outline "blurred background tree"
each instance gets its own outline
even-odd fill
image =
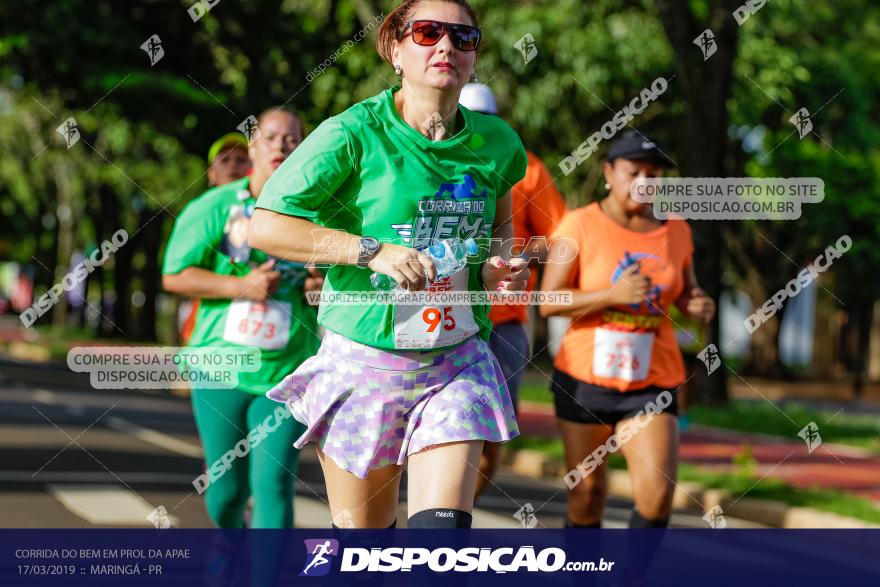
[[[669,80],[669,89],[632,123],[660,138],[685,176],[821,177],[825,182],[825,202],[807,206],[798,222],[695,222],[698,278],[712,296],[738,289],[758,306],[842,234],[851,235],[854,247],[822,278],[812,374],[825,377],[849,373],[856,387],[866,378],[871,327],[880,321],[873,310],[880,297],[878,235],[880,225],[877,72],[880,59],[880,7],[869,0],[818,0],[807,5],[791,0],[769,2],[740,27],[731,14],[740,4],[731,0],[547,0],[523,1],[473,0],[485,34],[478,65],[479,79],[494,88],[502,115],[517,129],[527,147],[545,159],[572,208],[602,197],[601,151],[566,177],[557,164],[659,75]],[[150,340],[164,336],[156,324],[171,308],[158,303],[161,254],[175,213],[206,188],[204,154],[212,141],[268,106],[284,104],[302,111],[310,127],[397,82],[389,65],[381,63],[374,49],[377,16],[389,12],[397,2],[369,0],[218,1],[194,23],[189,0],[70,1],[49,3],[26,0],[4,3],[0,40],[0,259],[27,265],[41,293],[67,271],[73,251],[93,248],[122,226],[132,241],[89,278],[88,302],[105,316],[95,325],[96,334]],[[774,377],[792,377],[779,354],[779,324],[785,309],[754,335],[745,372]],[[813,133],[801,140],[788,118],[803,106],[812,113]],[[78,124],[82,140],[69,149],[54,129],[72,115]],[[706,61],[694,39],[707,28],[713,31],[718,52]],[[165,55],[153,65],[140,45],[157,34]],[[705,402],[725,401],[724,377],[705,387]],[[538,54],[528,61],[515,45],[526,34],[532,35]],[[60,304],[50,320],[63,325],[73,318]],[[309,74],[328,58],[333,66],[316,76]],[[716,321],[712,338],[724,345]]]

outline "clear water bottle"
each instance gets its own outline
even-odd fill
[[[421,251],[433,260],[436,274],[436,279],[440,279],[453,274],[465,267],[468,255],[475,255],[480,251],[473,237],[463,240],[459,238],[441,240]],[[379,273],[373,273],[370,279],[372,286],[378,290],[391,290],[398,286],[396,280],[389,276]]]

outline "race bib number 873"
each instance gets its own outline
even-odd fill
[[[271,350],[280,349],[286,347],[289,340],[292,308],[290,303],[271,300],[264,302],[257,302],[238,300],[230,304],[223,336],[224,340],[246,346],[254,346],[262,349]]]

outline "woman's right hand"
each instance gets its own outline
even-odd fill
[[[410,291],[423,290],[426,286],[425,275],[432,281],[437,277],[433,262],[427,255],[412,248],[390,243],[383,243],[377,254],[369,261],[368,266],[372,271],[386,275],[396,280],[400,287]]]
[[[241,278],[240,293],[238,297],[257,302],[262,302],[269,298],[278,288],[280,283],[281,273],[273,269],[275,261],[271,259],[252,269],[249,273]]]
[[[640,264],[636,263],[625,268],[620,277],[612,286],[608,291],[608,299],[613,302],[613,305],[627,305],[640,303],[644,302],[647,294],[651,286],[651,282],[650,278],[637,272],[640,268]]]

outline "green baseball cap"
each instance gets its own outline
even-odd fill
[[[249,145],[245,135],[239,132],[231,132],[216,140],[211,146],[208,152],[208,164],[211,165],[218,154],[226,148],[233,147],[241,147],[247,150]]]

